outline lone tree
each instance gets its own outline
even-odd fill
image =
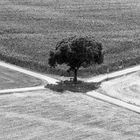
[[[50,52],[50,56],[48,62],[51,67],[55,67],[58,63],[60,65],[65,64],[70,68],[66,71],[68,72],[72,71],[74,72],[74,76],[73,81],[76,82],[77,82],[77,71],[78,71],[80,67],[84,67],[84,68],[94,64],[99,64],[103,63],[103,57],[102,48],[102,44],[96,41],[95,40],[93,37],[85,36],[87,37],[79,37],[76,36],[72,37],[66,38],[61,41],[57,43],[55,50],[55,52],[51,51]]]

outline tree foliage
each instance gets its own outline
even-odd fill
[[[96,41],[95,41],[94,37],[88,37],[90,36],[83,37],[79,37],[75,36],[73,37],[65,38],[59,42],[57,44],[54,52],[52,51],[50,51],[50,55],[49,60],[48,62],[51,67],[55,67],[58,63],[60,65],[65,64],[70,67],[69,68],[68,71],[73,71],[74,73],[74,80],[76,83],[77,79],[77,72],[80,67],[87,67],[94,64],[99,64],[103,63],[103,57],[102,48],[102,44]]]

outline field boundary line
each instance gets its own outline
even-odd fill
[[[140,107],[137,106],[126,102],[122,101],[118,99],[116,99],[112,97],[110,97],[106,95],[104,95],[98,92],[92,91],[86,93],[87,95],[96,99],[98,99],[112,104],[122,107],[135,112],[140,114]]]
[[[86,82],[100,82],[104,80],[106,80],[117,77],[125,75],[131,73],[136,72],[140,70],[140,65],[138,65],[133,67],[132,67],[121,70],[114,72],[103,74],[93,77],[89,78],[85,78],[84,80],[84,78],[82,79]]]
[[[43,86],[37,86],[35,87],[30,87],[20,88],[8,89],[0,90],[0,95],[8,94],[12,93],[23,92],[31,91],[42,90],[46,88]]]
[[[34,72],[30,70],[28,70],[23,68],[12,64],[6,63],[2,61],[0,61],[0,66],[1,66],[14,70],[25,74],[28,75],[35,77],[39,79],[47,81],[49,84],[57,84],[55,83],[59,82],[59,80],[52,78],[43,74],[37,73],[38,72]]]

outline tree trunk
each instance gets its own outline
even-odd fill
[[[74,69],[74,77],[73,82],[76,83],[77,83],[77,73],[78,69]]]

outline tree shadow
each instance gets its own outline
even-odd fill
[[[101,83],[101,82],[96,83],[94,82],[89,83],[81,81],[76,82],[78,83],[73,83],[73,81],[69,81],[68,80],[64,81],[58,82],[59,83],[55,85],[53,84],[49,84],[44,87],[48,88],[49,88],[49,89],[54,91],[63,93],[65,91],[77,92],[86,93],[86,92],[94,90],[99,88]]]

